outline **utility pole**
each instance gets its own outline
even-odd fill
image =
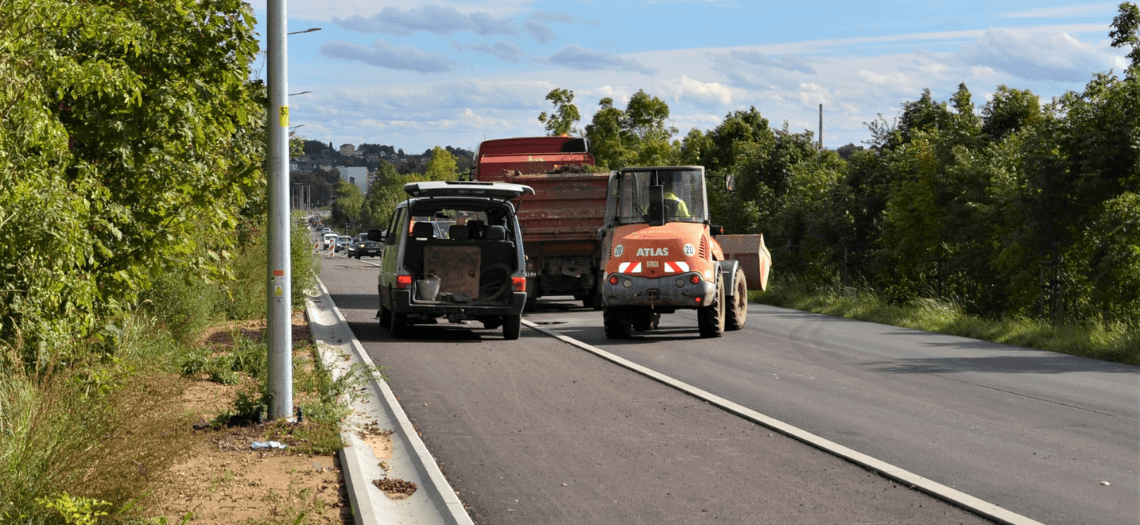
[[[268,340],[268,419],[291,418],[293,413],[292,394],[291,264],[290,255],[290,225],[288,159],[288,142],[289,110],[287,102],[288,79],[287,60],[287,29],[286,0],[267,0],[268,67],[267,71],[268,91],[268,186],[267,328]]]
[[[822,102],[819,106],[819,125],[818,148],[821,152],[823,149],[823,105]]]

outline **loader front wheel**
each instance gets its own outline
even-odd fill
[[[725,329],[730,331],[742,329],[746,323],[748,299],[747,296],[747,284],[745,275],[743,269],[737,268],[731,307],[726,311],[727,316]]]
[[[719,279],[717,285],[717,290],[713,303],[705,307],[698,308],[697,314],[700,337],[704,338],[721,337],[724,331],[726,322],[725,305],[725,292],[723,279]]]

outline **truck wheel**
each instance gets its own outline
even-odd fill
[[[404,338],[408,336],[409,326],[407,314],[392,312],[391,311],[390,316],[391,321],[389,327],[390,335],[394,338]]]
[[[595,285],[595,287],[586,295],[579,297],[585,308],[592,309],[596,311],[602,309],[602,297],[600,285]]]
[[[725,293],[723,279],[719,279],[717,285],[717,289],[713,304],[706,307],[698,308],[698,325],[701,338],[705,338],[718,337],[722,336],[724,331],[726,318],[724,305],[725,301]]]
[[[633,328],[639,331],[648,331],[656,329],[659,323],[660,313],[654,312],[648,308],[640,308],[632,313],[632,324]]]
[[[747,286],[746,279],[743,269],[737,268],[736,273],[734,291],[732,298],[732,304],[726,313],[727,316],[725,329],[730,331],[742,329],[745,325],[747,313]]]
[[[603,308],[603,316],[605,332],[607,338],[616,339],[626,339],[630,337],[632,328],[629,313],[625,308],[619,307]]]
[[[519,338],[521,330],[521,314],[503,316],[503,335],[505,340],[516,340]]]

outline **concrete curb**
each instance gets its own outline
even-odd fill
[[[614,363],[705,401],[713,405],[787,436],[878,473],[904,485],[998,523],[1009,525],[1044,525],[1039,522],[1004,509],[993,504],[861,453],[768,416],[643,366],[637,364],[601,349],[524,320],[523,324],[538,331],[589,352]]]
[[[346,446],[339,454],[356,525],[393,524],[426,524],[473,525],[473,522],[388,386],[385,382],[368,381],[360,398],[352,407],[353,413],[342,426],[341,434]],[[374,364],[352,332],[345,318],[333,302],[324,284],[318,279],[319,294],[305,299],[311,333],[323,360],[337,378],[361,366],[370,367]],[[389,468],[386,473],[380,466],[376,451],[360,436],[365,427],[392,431],[390,457],[384,459]],[[391,500],[371,481],[387,478],[414,482],[419,489],[410,498],[400,501]]]

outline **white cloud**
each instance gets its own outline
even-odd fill
[[[526,52],[517,45],[508,41],[500,41],[492,47],[485,44],[476,44],[469,46],[470,49],[480,52],[487,53],[509,62],[518,63],[521,57],[525,56]]]
[[[1085,17],[1102,17],[1108,14],[1115,12],[1117,8],[1117,4],[1107,3],[1100,3],[1098,4],[1091,4],[1075,5],[1047,8],[1040,8],[1023,11],[1003,13],[997,16],[1001,18],[1062,18]]]
[[[425,32],[440,36],[445,36],[460,32],[470,31],[483,36],[488,36],[500,34],[514,36],[519,34],[510,18],[497,18],[485,12],[463,13],[453,7],[432,6],[405,9],[394,7],[385,7],[377,14],[370,17],[365,17],[357,15],[346,18],[333,17],[332,21],[342,28],[363,33],[382,33],[395,36],[411,36],[418,32]]]
[[[703,82],[693,79],[686,75],[683,75],[677,79],[664,81],[662,84],[674,102],[679,102],[683,99],[687,101],[694,101],[699,105],[712,105],[727,106],[732,103],[732,92],[730,88],[717,82]]]
[[[534,20],[529,20],[524,24],[523,28],[538,44],[545,44],[551,41],[555,38],[554,32],[547,26]]]
[[[371,48],[362,45],[346,42],[333,40],[325,43],[319,49],[320,53],[327,57],[358,61],[375,66],[389,69],[418,71],[422,73],[439,73],[452,71],[452,66],[445,56],[438,54],[426,52],[411,46],[395,46],[383,40],[377,40]]]
[[[729,53],[731,57],[754,65],[765,66],[770,68],[798,72],[809,75],[816,74],[816,70],[805,60],[794,55],[785,55],[778,60],[770,58],[763,54],[757,51],[750,51],[734,50]]]
[[[958,54],[958,58],[967,64],[986,66],[1022,79],[1043,80],[1058,82],[1080,82],[1089,79],[1092,73],[1111,67],[1110,58],[1099,52],[1095,46],[1081,42],[1066,34],[1043,34],[1019,35],[1006,30],[990,29]]]
[[[636,60],[621,57],[613,53],[591,50],[575,45],[569,45],[545,59],[547,63],[583,71],[593,71],[604,70],[637,72],[647,75],[652,75],[656,73],[655,69],[644,66]]]

